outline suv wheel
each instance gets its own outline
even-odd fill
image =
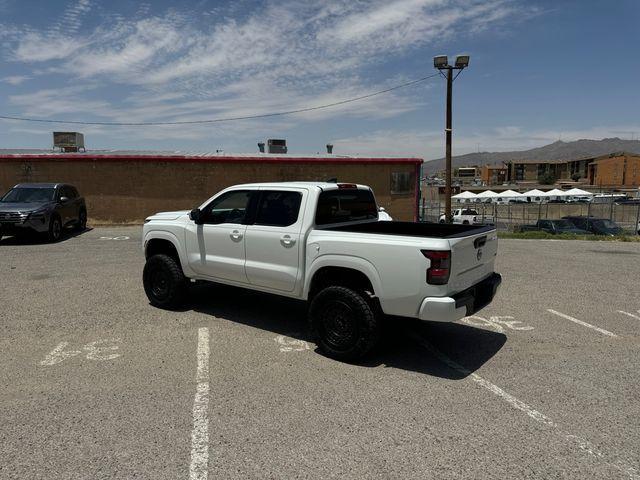
[[[49,228],[47,236],[50,242],[55,242],[59,241],[62,235],[62,225],[60,217],[56,215],[51,217],[49,224]]]
[[[83,231],[86,229],[87,221],[87,213],[85,209],[81,209],[79,213],[78,219],[76,225],[76,231]]]
[[[143,273],[143,281],[145,292],[151,304],[157,307],[165,309],[173,309],[179,307],[184,303],[186,296],[188,284],[187,280],[180,266],[176,260],[168,255],[158,254],[149,258],[146,262]]]
[[[312,301],[309,310],[309,318],[312,334],[320,350],[327,356],[338,360],[347,361],[355,360],[365,355],[377,345],[380,335],[380,326],[378,310],[371,300],[358,292],[348,288],[336,286],[330,286],[319,292]]]

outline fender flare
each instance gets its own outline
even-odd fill
[[[322,255],[314,259],[310,265],[307,272],[303,289],[303,299],[308,299],[311,284],[315,274],[321,269],[325,267],[336,267],[352,269],[359,272],[367,277],[372,285],[375,293],[381,303],[384,296],[381,279],[377,270],[373,264],[364,258],[352,256],[326,254],[328,255]]]
[[[174,233],[163,230],[153,230],[146,233],[143,240],[143,249],[146,258],[146,248],[149,241],[156,240],[163,240],[168,241],[173,245],[177,252],[183,272],[187,276],[191,276],[192,273],[188,263],[186,252],[181,248],[182,244]]]

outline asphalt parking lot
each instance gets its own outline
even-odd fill
[[[342,364],[319,355],[306,335],[305,305],[290,300],[216,285],[195,286],[191,308],[177,313],[151,308],[142,289],[141,227],[95,228],[52,245],[4,238],[0,243],[0,362],[0,478],[92,479],[97,478],[573,478],[626,479],[640,476],[640,244],[608,242],[501,240],[497,268],[505,280],[495,302],[477,315],[455,324],[419,323],[397,319],[380,350],[361,365]]]

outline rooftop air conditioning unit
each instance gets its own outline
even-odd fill
[[[86,152],[84,141],[84,134],[77,132],[53,132],[53,143],[54,151],[57,147],[62,152],[77,152],[81,149]]]
[[[283,154],[287,154],[287,147],[285,139],[268,139],[267,141],[268,153]]]

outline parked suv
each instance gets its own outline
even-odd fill
[[[542,231],[553,234],[570,234],[581,235],[588,234],[591,232],[576,227],[576,225],[567,219],[556,220],[552,219],[542,219],[537,221],[535,225],[523,225],[519,228],[521,232],[532,231]]]
[[[562,218],[571,221],[578,229],[586,230],[592,234],[609,236],[620,235],[623,233],[623,229],[614,222],[608,219],[592,217],[593,216],[566,216]]]
[[[45,234],[50,242],[54,242],[59,240],[65,227],[72,226],[79,230],[85,230],[87,219],[87,211],[85,201],[79,194],[76,188],[68,184],[46,183],[30,183],[28,184],[19,184],[14,187],[0,199],[0,239],[5,235],[17,235],[29,233]]]

